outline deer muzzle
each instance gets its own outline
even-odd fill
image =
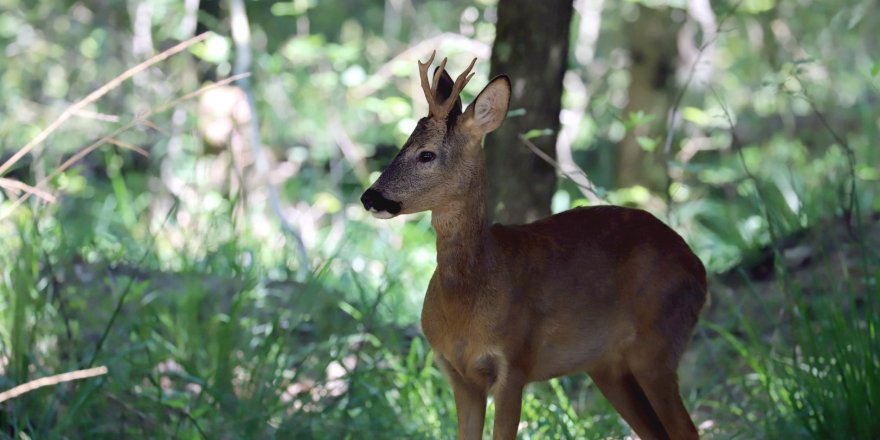
[[[382,193],[370,187],[361,197],[361,201],[365,209],[371,213],[374,217],[382,219],[388,219],[393,217],[400,213],[401,209],[401,203],[388,199],[382,195]]]

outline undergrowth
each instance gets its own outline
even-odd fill
[[[301,213],[321,208],[326,217],[312,233],[312,260],[304,262],[258,197],[232,185],[231,164],[221,188],[197,174],[217,164],[195,139],[180,134],[198,131],[193,117],[176,129],[181,153],[169,160],[169,140],[150,138],[156,155],[145,171],[136,171],[128,152],[108,150],[89,163],[59,171],[45,182],[63,198],[48,204],[0,198],[0,388],[0,391],[57,373],[104,365],[108,375],[36,389],[0,404],[0,438],[454,438],[455,412],[450,386],[437,368],[417,324],[424,291],[434,266],[433,238],[427,216],[379,224],[369,221],[356,201],[364,182],[344,179],[347,164],[331,167],[332,180],[323,175],[324,166],[290,160],[303,168],[287,184],[286,200],[303,200]],[[715,273],[730,269],[742,275],[743,296],[717,296],[683,363],[682,386],[687,404],[707,438],[880,438],[880,354],[878,281],[880,265],[872,234],[861,222],[877,209],[877,165],[853,158],[875,158],[876,125],[866,124],[854,148],[834,140],[825,148],[779,134],[757,145],[735,145],[701,163],[675,164],[684,176],[669,199],[676,203],[667,216]],[[583,374],[528,386],[524,397],[520,438],[531,439],[623,438],[631,432]],[[816,249],[808,274],[784,265],[788,247],[805,233],[826,234],[825,225],[843,217],[852,224],[851,233],[828,249]],[[646,207],[658,198],[641,187],[608,192],[609,201]],[[54,162],[48,153],[30,165],[12,169],[24,182],[38,182],[38,169]],[[160,168],[187,190],[171,194],[155,182]],[[758,283],[748,267],[769,260],[771,281]],[[729,143],[729,132],[714,123],[706,128],[709,138]],[[580,203],[563,187],[559,210]],[[487,421],[495,415],[490,399]],[[712,289],[723,289],[719,275]],[[832,258],[842,252],[856,257]]]

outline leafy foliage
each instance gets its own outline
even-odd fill
[[[242,113],[232,88],[171,106],[40,186],[58,201],[31,200],[15,208],[21,189],[0,187],[0,390],[59,372],[107,364],[108,376],[39,389],[0,404],[0,437],[365,438],[450,438],[455,434],[455,411],[450,390],[417,327],[423,293],[435,263],[428,215],[380,223],[367,218],[356,198],[405,140],[425,106],[415,94],[414,60],[436,47],[456,67],[475,54],[487,59],[498,6],[493,2],[260,1],[246,2],[251,25],[255,109],[271,172],[258,176]],[[871,50],[878,18],[870,1],[813,0],[809,8],[767,0],[712,3],[723,22],[715,39],[712,74],[686,86],[666,163],[669,193],[657,193],[645,187],[614,188],[609,173],[617,142],[628,132],[668,116],[624,111],[628,84],[624,27],[641,6],[684,10],[682,2],[629,2],[602,11],[596,47],[572,43],[562,128],[572,130],[572,155],[608,201],[651,209],[682,233],[715,275],[716,298],[682,368],[686,401],[708,437],[876,438],[878,398],[878,269],[872,213],[880,210],[876,57]],[[206,41],[123,84],[79,114],[1,177],[33,186],[82,148],[143,113],[230,74],[236,58],[224,1],[217,17],[173,1],[0,0],[0,97],[0,163],[6,160],[70,105],[131,66],[193,34],[198,19],[210,32]],[[630,432],[583,374],[529,387],[523,405],[522,438],[618,438]],[[808,276],[784,263],[803,236],[832,236],[834,245],[812,261]],[[304,262],[270,206],[265,182],[279,185],[284,206],[281,213],[303,237],[311,256]],[[574,183],[561,181],[553,210],[590,204]],[[637,140],[643,149],[663,154],[665,133],[653,132]],[[834,235],[836,220],[849,215],[853,235]],[[480,62],[475,82],[487,77],[488,63]],[[525,138],[545,135],[545,127],[535,127]],[[512,109],[510,117],[525,115],[528,109]],[[147,159],[126,145],[149,151]]]

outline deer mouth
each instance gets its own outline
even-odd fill
[[[394,217],[401,212],[401,203],[386,198],[378,191],[370,187],[361,197],[361,201],[365,209],[371,213],[374,217],[381,219],[389,219]]]
[[[387,211],[378,211],[374,208],[370,210],[371,215],[376,218],[381,219],[390,219],[396,216],[393,214]]]

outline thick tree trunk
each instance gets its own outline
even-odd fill
[[[556,186],[556,171],[534,154],[518,139],[518,135],[534,130],[550,129],[554,134],[531,139],[537,146],[551,157],[555,157],[556,134],[560,127],[559,114],[561,106],[562,82],[565,71],[569,44],[569,32],[573,9],[572,0],[519,1],[501,0],[498,7],[498,19],[491,60],[491,76],[507,73],[513,86],[510,109],[525,109],[525,115],[509,118],[501,128],[487,137],[485,144],[489,173],[490,205],[497,221],[504,223],[522,223],[532,221],[550,214],[550,202]]]

